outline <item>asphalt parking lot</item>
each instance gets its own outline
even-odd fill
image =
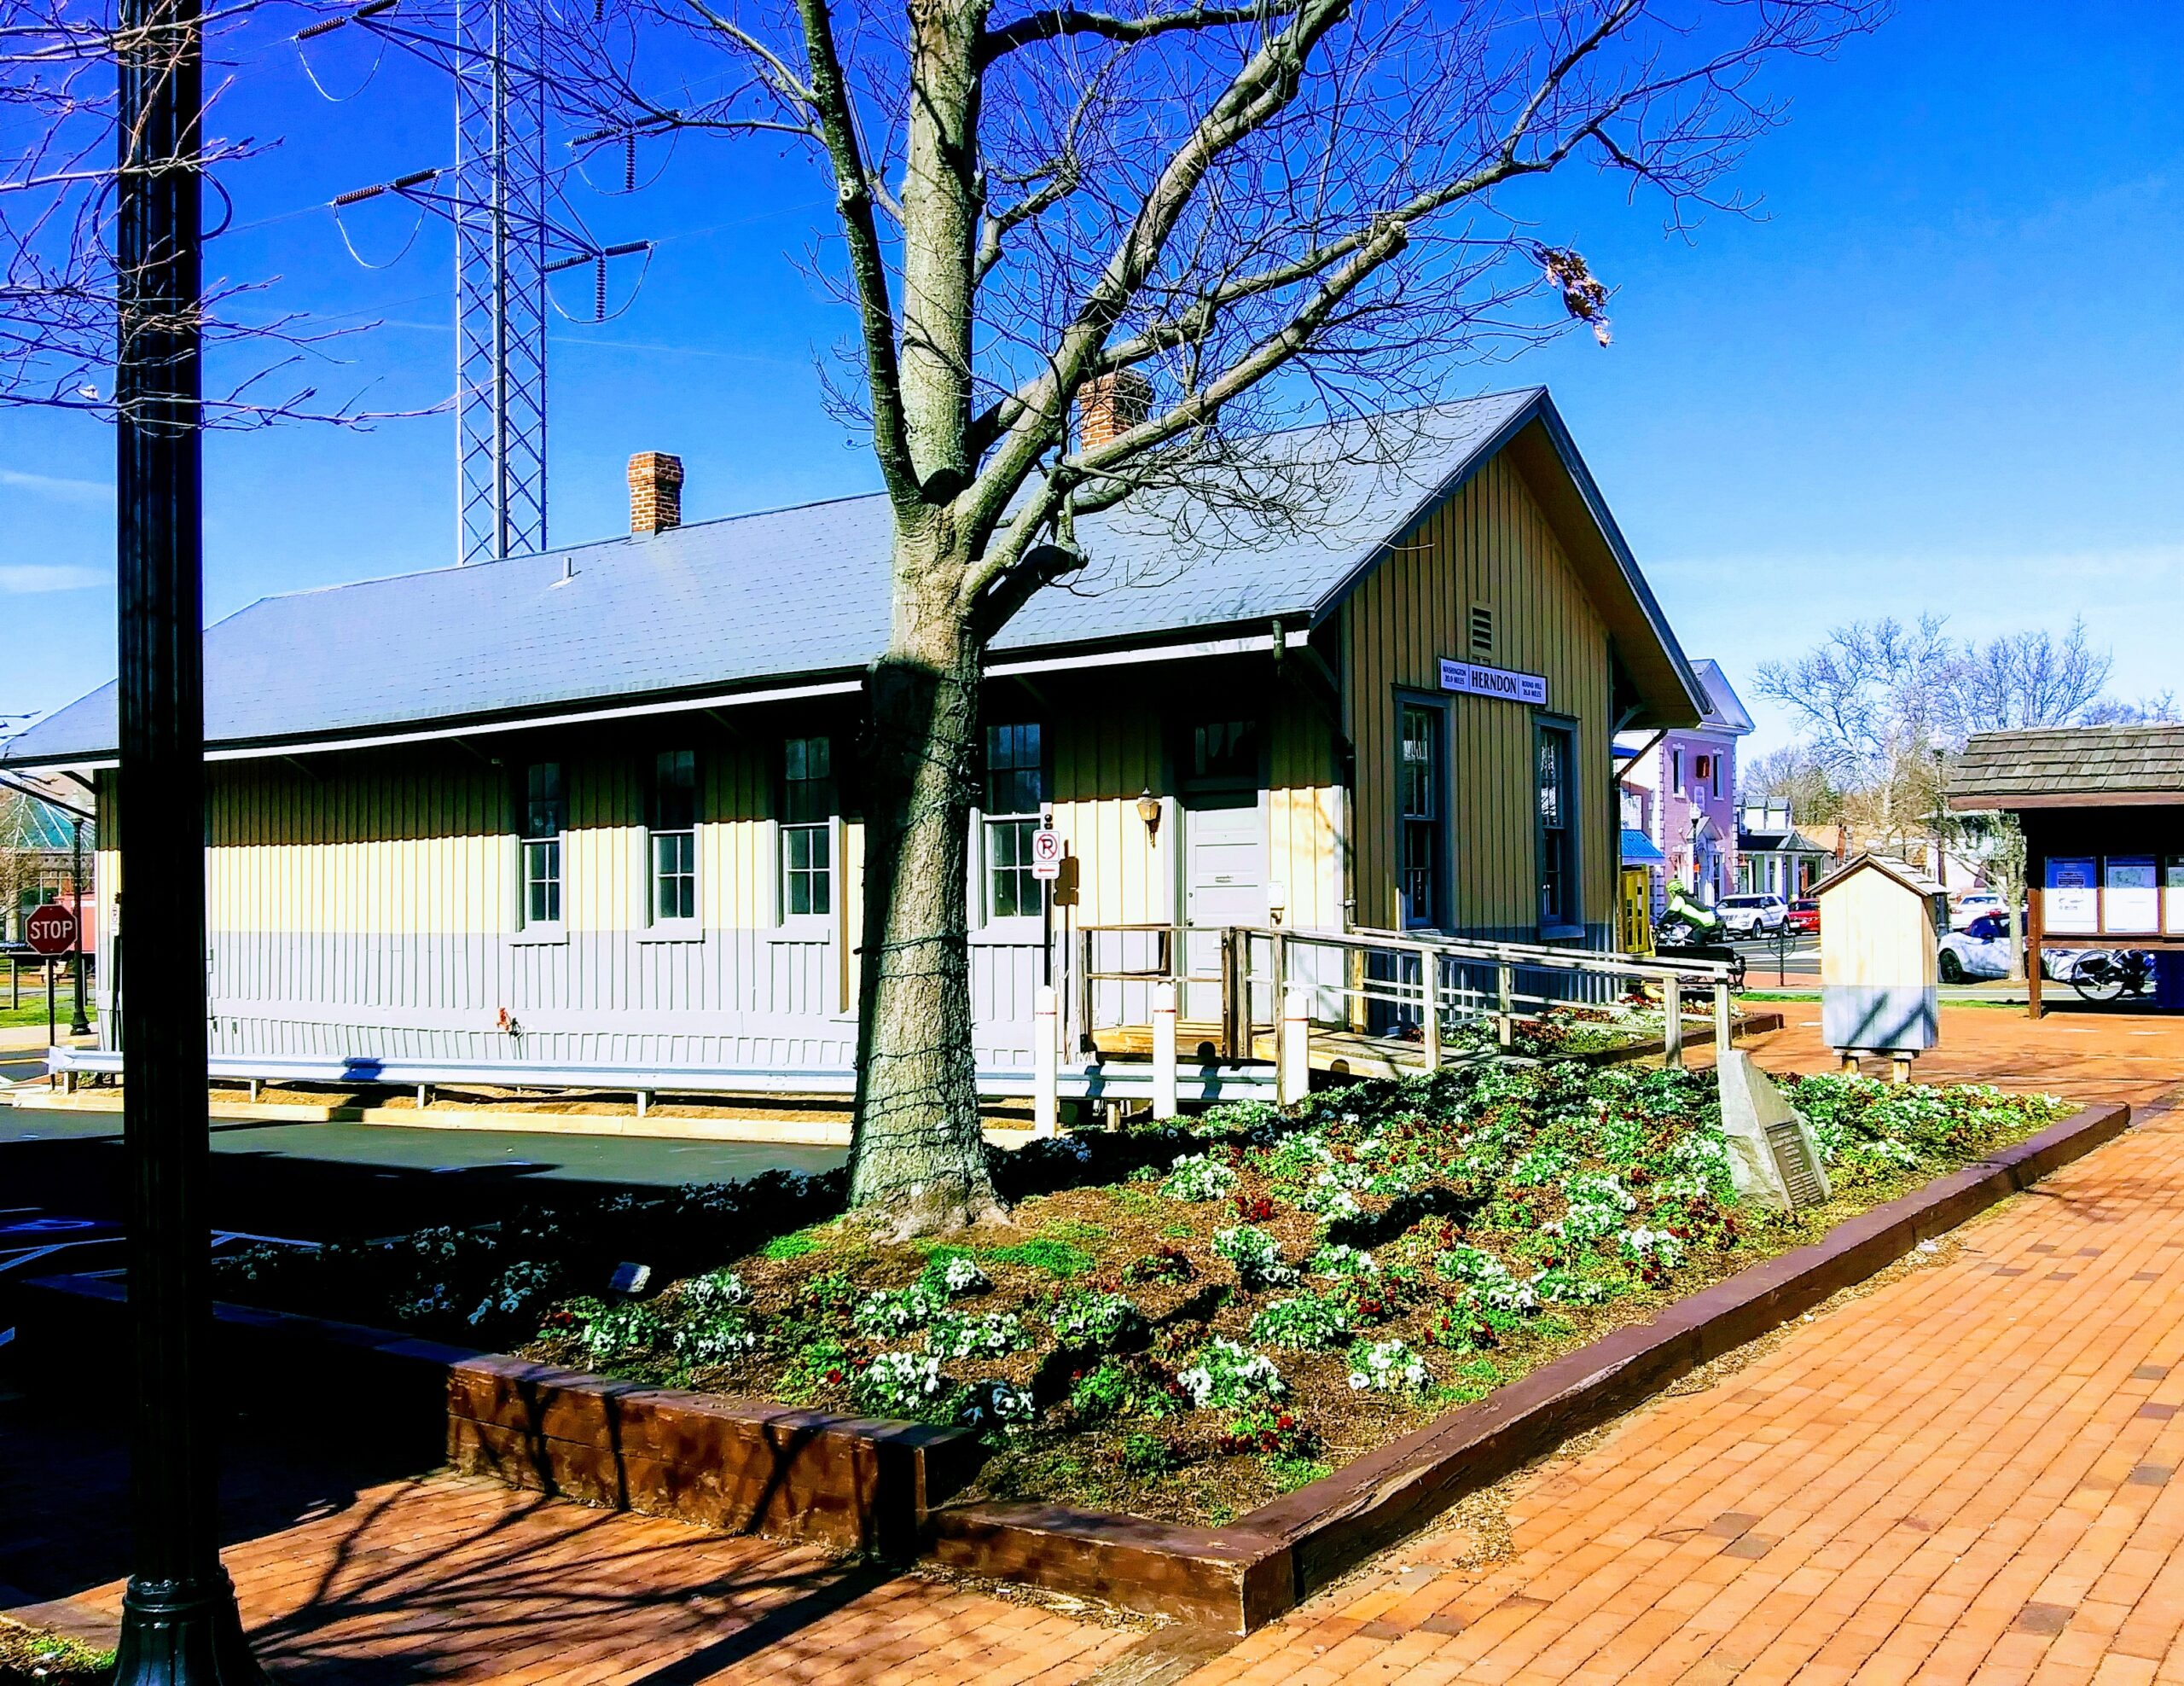
[[[254,1124],[215,1120],[209,1125],[213,1157],[208,1214],[215,1227],[305,1239],[383,1235],[426,1224],[474,1224],[537,1197],[741,1180],[771,1167],[818,1173],[844,1163],[843,1150],[816,1147],[398,1127],[349,1123]],[[113,1113],[0,1108],[0,1204],[100,1220],[119,1217],[123,1206],[121,1120]]]

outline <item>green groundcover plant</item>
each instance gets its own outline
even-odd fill
[[[816,1178],[770,1185],[771,1198],[684,1190],[674,1209],[765,1219],[717,1229],[713,1253],[633,1294],[616,1294],[538,1235],[411,1237],[383,1251],[393,1317],[423,1328],[513,1328],[529,1357],[632,1379],[964,1427],[990,1448],[978,1491],[1217,1524],[1737,1270],[1816,1238],[1832,1224],[2049,1123],[2068,1110],[2059,1100],[1976,1086],[1898,1086],[1833,1075],[1783,1081],[1812,1126],[1836,1191],[1828,1206],[1787,1216],[1735,1198],[1711,1073],[1488,1059],[1423,1078],[1330,1090],[1286,1111],[1259,1103],[1212,1108],[1191,1122],[1043,1140],[993,1162],[1018,1229],[933,1242],[896,1243],[838,1212],[840,1189]]]
[[[65,1637],[0,1617],[0,1686],[94,1686],[112,1677],[113,1654],[96,1649]]]

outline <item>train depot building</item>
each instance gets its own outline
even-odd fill
[[[680,464],[648,452],[631,462],[635,532],[600,544],[261,600],[206,633],[210,963],[214,1070],[224,1075],[814,1092],[848,1087],[854,1061],[862,842],[855,765],[864,669],[886,640],[890,512],[878,495],[680,526]],[[1303,515],[1248,520],[1144,491],[1077,527],[1086,568],[1038,596],[999,635],[987,664],[980,810],[973,816],[971,958],[981,1078],[1007,1094],[1032,1067],[1036,991],[1052,965],[1070,1049],[1083,1051],[1093,992],[1070,979],[1101,929],[1188,927],[1186,947],[1223,931],[1426,933],[1602,950],[1612,947],[1623,826],[1611,744],[1618,730],[1695,728],[1710,705],[1550,400],[1537,389],[1268,437],[1239,470],[1293,486]],[[96,791],[102,1050],[75,1055],[80,1069],[114,1068],[126,1016],[126,887],[116,877],[115,692],[107,686],[8,744],[4,765],[76,773]],[[1031,868],[1030,836],[1048,814],[1069,855],[1050,926]]]

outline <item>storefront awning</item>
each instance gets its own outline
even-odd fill
[[[1665,863],[1665,857],[1644,831],[1626,828],[1621,831],[1621,858],[1624,865],[1655,865]]]

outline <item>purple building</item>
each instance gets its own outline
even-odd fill
[[[1698,728],[1618,735],[1615,751],[1623,810],[1623,863],[1628,869],[1645,868],[1651,875],[1654,910],[1659,911],[1670,881],[1680,882],[1699,900],[1710,905],[1736,891],[1739,807],[1736,781],[1737,741],[1753,731],[1753,722],[1716,662],[1699,658],[1691,664],[1710,701],[1707,712]]]

